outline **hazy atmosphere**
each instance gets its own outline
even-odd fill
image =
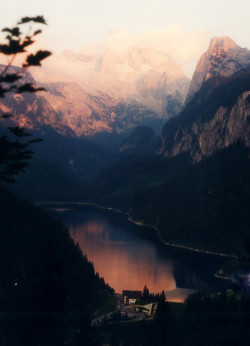
[[[165,53],[182,65],[185,73],[191,77],[199,56],[205,51],[209,41],[214,36],[229,36],[242,47],[250,48],[250,40],[249,36],[250,26],[249,18],[250,4],[248,0],[223,0],[219,1],[213,0],[208,1],[204,0],[177,0],[173,2],[161,0],[140,0],[136,1],[128,0],[94,0],[90,1],[82,0],[74,0],[70,1],[64,0],[45,0],[41,2],[37,0],[26,0],[22,1],[14,0],[10,2],[2,1],[4,9],[2,21],[2,25],[14,25],[19,17],[41,14],[46,18],[48,25],[42,38],[39,42],[48,49],[53,50],[54,58],[64,50],[70,50],[76,53],[86,52],[97,53],[100,49],[107,48],[121,49],[125,47],[137,45],[144,47],[153,47]],[[45,65],[49,67],[50,63],[56,66],[48,60]]]
[[[87,0],[0,0],[1,8],[0,47],[0,345],[41,346],[211,346],[250,345],[250,103],[250,0]]]

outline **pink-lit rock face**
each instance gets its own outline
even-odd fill
[[[214,37],[211,41],[207,51],[202,55],[197,64],[197,66],[192,78],[187,95],[186,104],[194,95],[200,88],[203,82],[214,76],[218,75],[222,76],[227,77],[238,71],[243,68],[249,65],[250,59],[250,51],[244,48],[239,47],[231,38],[227,37]]]
[[[143,290],[145,283],[151,292],[157,293],[166,290],[173,290],[177,287],[173,275],[173,267],[171,262],[164,259],[159,259],[155,247],[146,240],[138,239],[134,241],[128,239],[123,241],[119,240],[111,239],[107,224],[97,221],[93,221],[80,226],[70,226],[70,232],[75,242],[78,242],[83,252],[87,254],[89,260],[93,262],[96,270],[118,294],[127,289],[136,290]]]
[[[189,83],[189,79],[185,76],[180,66],[173,61],[167,56],[152,49],[140,49],[135,47],[121,51],[110,49],[105,50],[100,56],[75,55],[71,52],[64,52],[60,59],[54,58],[55,70],[64,61],[62,75],[54,76],[53,69],[43,77],[33,69],[35,80],[30,73],[25,73],[21,82],[31,82],[46,89],[46,92],[42,92],[35,95],[18,95],[18,99],[13,94],[0,101],[0,112],[6,109],[15,115],[15,122],[20,126],[24,126],[30,129],[36,129],[43,125],[49,125],[58,132],[65,135],[79,136],[86,135],[90,136],[100,132],[113,132],[120,133],[148,121],[152,122],[167,118],[177,114],[177,110],[173,113],[168,106],[171,102],[169,97],[182,105],[184,101]],[[65,80],[63,76],[66,68],[71,73]]]

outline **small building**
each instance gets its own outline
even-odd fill
[[[140,301],[142,293],[141,291],[134,291],[124,290],[123,293],[123,300],[124,304],[128,305],[132,305],[136,303],[136,301]]]
[[[144,312],[143,313],[149,316],[153,316],[153,318],[156,314],[157,306],[158,306],[158,302],[155,302],[148,304],[137,307],[136,311],[140,312]]]

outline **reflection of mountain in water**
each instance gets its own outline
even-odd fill
[[[164,289],[171,290],[176,287],[172,272],[172,266],[171,261],[167,260],[163,261],[159,261],[156,249],[149,242],[136,237],[132,238],[131,235],[127,237],[123,229],[118,229],[114,226],[100,220],[93,221],[93,219],[76,226],[73,224],[70,225],[70,232],[74,240],[78,242],[83,251],[86,252],[90,260],[93,261],[97,272],[106,279],[109,283],[117,292],[121,293],[123,289],[143,290],[145,283],[151,292],[158,292]]]
[[[196,254],[190,252],[172,248],[167,248],[155,241],[145,239],[144,232],[146,228],[137,226],[127,221],[125,217],[121,215],[94,208],[88,207],[80,208],[69,210],[56,215],[61,218],[64,222],[69,227],[71,235],[76,242],[78,242],[83,252],[87,254],[89,259],[94,263],[96,270],[118,293],[125,289],[142,290],[145,284],[146,284],[150,292],[160,292],[164,290],[168,292],[169,300],[178,301],[182,301],[195,289],[206,290],[214,286],[216,283],[213,276],[222,261],[220,258]]]

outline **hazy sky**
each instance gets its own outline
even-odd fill
[[[212,36],[229,36],[237,42],[240,46],[250,48],[250,0],[135,0],[20,0],[0,0],[1,8],[1,26],[13,26],[20,17],[43,14],[49,25],[40,41],[56,53],[66,49],[81,51],[83,47],[102,41],[122,44],[123,40],[127,42],[131,40],[136,42],[141,39],[169,49],[174,58],[183,64],[186,71],[192,69],[193,63],[207,47],[209,41]]]

